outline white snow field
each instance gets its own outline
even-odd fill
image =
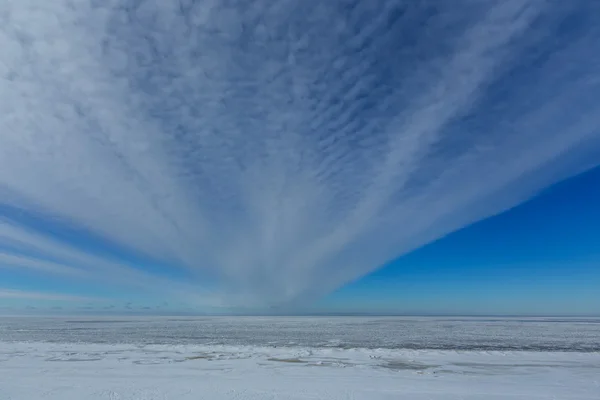
[[[600,319],[560,318],[318,317],[81,317],[47,317],[0,317],[0,400],[173,400],[272,399],[292,400],[309,399],[378,400],[383,399],[436,400],[508,399],[528,400],[545,399],[600,400]]]
[[[362,349],[240,346],[222,345],[173,345],[15,342],[0,342],[0,400],[73,400],[96,399],[114,400],[257,399],[366,399],[370,400],[389,399],[429,400],[446,399],[521,399],[525,400],[548,399],[600,400],[600,352],[471,351],[443,350]]]

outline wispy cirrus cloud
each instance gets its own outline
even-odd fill
[[[174,270],[191,272],[185,285],[132,264],[82,249],[78,243],[61,241],[6,212],[0,224],[0,263],[57,275],[83,274],[82,278],[131,285],[140,284],[161,292],[167,281],[171,292],[192,296],[202,292],[208,276],[219,294],[206,295],[218,304],[275,304],[324,293],[377,268],[388,261],[445,234],[522,202],[550,184],[600,164],[600,136],[597,128],[600,49],[600,29],[590,17],[599,7],[589,2],[510,1],[439,3],[434,11],[425,4],[406,1],[345,2],[259,1],[227,4],[220,2],[55,1],[7,0],[0,7],[0,203],[53,222],[57,226],[74,227]]]
[[[216,307],[226,305],[225,300],[214,293],[206,291],[194,284],[180,280],[173,280],[166,282],[164,278],[147,272],[137,266],[120,261],[113,258],[107,259],[101,255],[85,252],[77,248],[61,242],[50,236],[37,233],[19,226],[0,220],[0,242],[4,245],[11,245],[10,250],[0,250],[0,272],[4,269],[19,270],[30,270],[42,275],[56,275],[72,280],[77,279],[95,283],[101,286],[111,285],[119,287],[124,290],[133,288],[149,294],[159,294],[184,301],[193,304]]]

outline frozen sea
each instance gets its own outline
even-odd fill
[[[62,318],[0,317],[0,400],[41,399],[141,399],[475,399],[600,399],[600,319],[570,318],[506,318],[284,317],[110,317]]]

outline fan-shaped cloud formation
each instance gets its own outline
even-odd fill
[[[161,289],[167,277],[84,248],[73,239],[52,237],[57,227],[85,233],[93,239],[175,270],[188,270],[191,281],[170,283],[170,291],[195,297],[210,285],[212,301],[216,290],[228,303],[276,304],[326,293],[427,242],[526,200],[551,184],[599,164],[600,27],[592,19],[600,10],[594,2],[523,0],[443,2],[373,1],[134,1],[5,0],[0,8],[0,266],[26,269],[78,279],[90,278]]]

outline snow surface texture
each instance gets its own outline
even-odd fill
[[[61,318],[0,318],[0,400],[75,399],[135,400],[268,399],[423,399],[559,399],[600,400],[600,319],[400,318],[272,318],[262,317],[182,318],[65,317]]]
[[[582,399],[596,400],[600,398],[600,355],[596,353],[487,352],[466,352],[423,350],[396,350],[283,348],[238,346],[151,345],[56,344],[38,343],[0,343],[0,400],[58,399],[62,400],[103,399],[109,400],[190,399],[411,399]]]

